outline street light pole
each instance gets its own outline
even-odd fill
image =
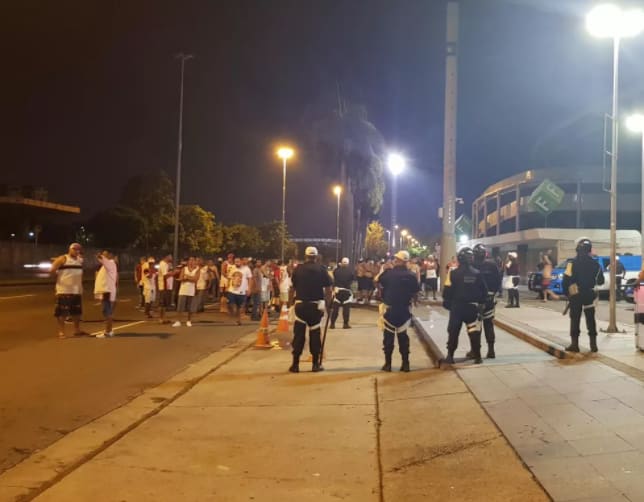
[[[611,150],[610,149],[611,161],[610,212],[610,260],[609,283],[609,323],[606,330],[607,333],[618,333],[616,322],[616,261],[617,186],[618,136],[618,119],[619,49],[622,38],[636,36],[644,30],[644,11],[637,9],[626,11],[613,4],[604,4],[591,9],[586,18],[586,27],[592,35],[603,38],[612,38],[613,44],[612,118]]]
[[[180,89],[179,112],[178,137],[177,164],[175,203],[174,234],[173,251],[173,256],[176,261],[178,258],[178,246],[179,224],[180,199],[181,183],[182,154],[183,118],[184,94],[184,78],[185,62],[195,56],[181,53],[176,56],[181,61],[180,70]]]
[[[397,216],[397,178],[404,169],[406,163],[404,158],[400,154],[394,153],[390,153],[387,159],[387,165],[392,175],[392,188],[391,211],[391,225],[392,229],[397,228],[396,222]],[[392,247],[395,248],[395,240]]]
[[[337,203],[336,226],[336,264],[340,263],[339,262],[339,257],[340,235],[340,197],[342,192],[342,188],[340,185],[336,185],[333,190],[334,193],[337,197]]]
[[[282,159],[283,163],[282,193],[282,209],[281,232],[281,261],[284,265],[285,251],[286,223],[286,212],[285,208],[286,200],[286,175],[287,159],[291,158],[294,153],[293,149],[286,147],[280,147],[277,152],[278,157]]]

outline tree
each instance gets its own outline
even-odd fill
[[[247,256],[261,254],[263,253],[263,242],[258,228],[242,224],[234,224],[236,225],[222,227],[223,239],[223,248],[225,252],[233,252],[238,255]]]
[[[376,258],[381,258],[386,256],[388,249],[388,245],[385,236],[385,228],[377,221],[371,221],[366,228],[365,241],[365,255],[368,257]]]
[[[87,223],[87,228],[89,233],[94,236],[94,242],[97,246],[104,247],[126,248],[138,246],[142,237],[144,231],[145,223],[139,212],[131,208],[122,206],[112,208],[101,211],[93,216]]]
[[[354,104],[346,105],[340,97],[336,106],[330,113],[328,108],[308,114],[312,117],[312,141],[318,162],[323,166],[328,166],[327,173],[339,179],[344,188],[343,207],[342,213],[344,221],[342,236],[342,254],[356,256],[355,243],[359,241],[361,232],[355,233],[355,229],[362,229],[366,224],[366,219],[378,213],[382,204],[384,193],[384,184],[383,163],[385,144],[383,136],[372,123],[368,121],[367,112],[365,106]]]
[[[221,247],[223,242],[223,235],[220,227],[215,225],[215,216],[210,212],[205,210],[197,205],[180,205],[179,222],[179,242],[182,249],[191,253],[210,254],[221,251]]]
[[[144,222],[140,244],[148,250],[170,249],[172,243],[175,211],[174,200],[174,184],[164,171],[157,174],[134,176],[127,181],[120,199],[120,205],[130,208],[138,212]]]
[[[258,228],[263,245],[263,248],[259,254],[265,258],[272,258],[279,257],[281,253],[281,249],[282,229],[280,221],[274,221],[273,222],[262,224]],[[291,241],[287,228],[286,230],[285,253],[285,259],[297,257],[297,245]]]

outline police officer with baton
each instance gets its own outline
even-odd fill
[[[448,273],[443,290],[443,306],[450,312],[448,324],[448,341],[447,346],[448,354],[445,360],[446,364],[454,364],[454,354],[458,346],[458,338],[462,324],[465,323],[471,343],[471,356],[476,364],[482,363],[480,348],[481,325],[480,316],[485,310],[485,304],[488,292],[480,272],[473,267],[474,254],[472,248],[464,247],[459,250],[457,255],[458,267]]]
[[[334,296],[330,321],[330,328],[335,330],[335,324],[338,317],[340,308],[342,308],[343,325],[343,329],[348,329],[352,328],[349,324],[351,303],[353,300],[351,285],[354,279],[354,272],[349,265],[350,261],[348,257],[344,257],[337,268],[333,271],[334,285]]]
[[[383,350],[385,354],[385,363],[382,368],[383,371],[391,372],[392,356],[394,348],[394,336],[398,338],[399,351],[402,358],[402,365],[399,371],[410,372],[409,355],[409,337],[406,330],[410,326],[411,316],[410,308],[413,300],[415,304],[420,287],[416,275],[408,270],[409,252],[402,250],[394,254],[394,264],[393,268],[385,270],[377,279],[383,291],[382,295],[384,312],[382,320],[384,324],[383,341]]]
[[[322,353],[321,330],[321,322],[326,309],[326,304],[331,298],[331,288],[332,282],[326,268],[316,262],[318,254],[316,247],[306,247],[305,252],[305,262],[295,268],[292,277],[291,301],[294,305],[295,320],[293,329],[294,335],[292,343],[293,350],[292,352],[293,360],[289,371],[293,373],[299,373],[299,361],[304,345],[307,326],[309,330],[309,345],[313,360],[312,371],[317,372],[324,370],[321,364]]]
[[[570,331],[571,343],[565,350],[572,352],[580,352],[578,342],[580,331],[580,323],[582,310],[585,316],[590,342],[591,352],[598,352],[596,341],[597,335],[595,317],[595,304],[596,294],[594,290],[595,286],[604,284],[604,277],[600,265],[591,257],[592,243],[588,238],[581,238],[577,243],[576,250],[577,256],[567,264],[563,279],[563,290],[567,294],[570,319]]]

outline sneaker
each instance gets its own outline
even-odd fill
[[[172,327],[181,327],[181,322],[179,321],[175,321],[172,325]]]
[[[192,327],[192,325],[191,321],[187,321],[186,324],[187,327]]]
[[[114,333],[112,332],[106,332],[104,333],[106,337],[113,337],[114,335]]]
[[[100,334],[96,334],[95,337],[96,338],[102,339],[105,338],[106,334],[107,333],[98,333]]]

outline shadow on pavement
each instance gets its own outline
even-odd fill
[[[139,338],[154,337],[162,339],[166,339],[174,335],[171,333],[146,333],[124,332],[119,332],[114,334],[114,338]]]

